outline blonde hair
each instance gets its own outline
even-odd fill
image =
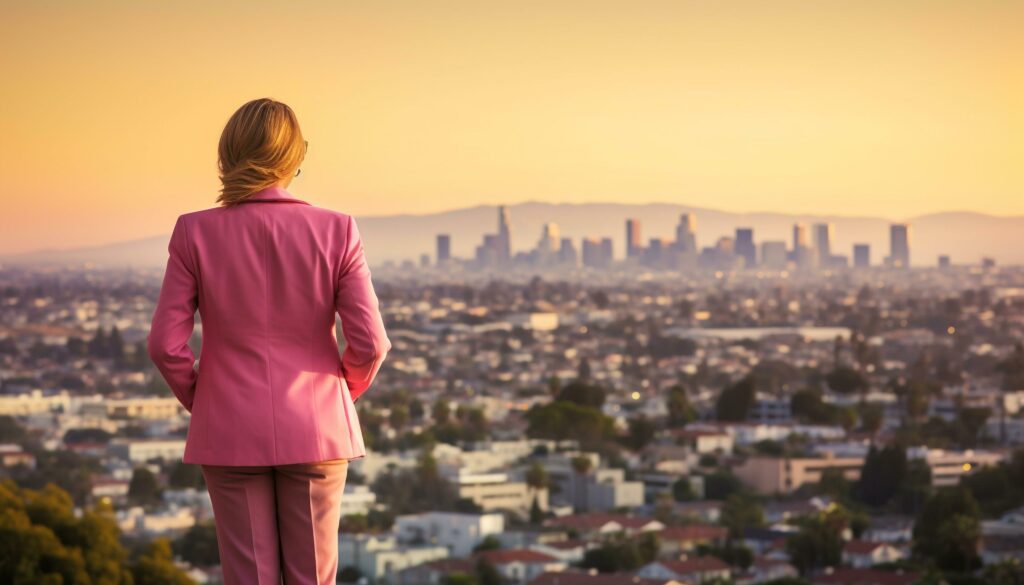
[[[222,187],[217,201],[226,207],[241,202],[251,194],[270,186],[287,177],[294,175],[305,156],[306,146],[296,115],[288,105],[269,98],[262,98],[248,102],[239,108],[229,119],[221,135],[218,150],[218,165]]]

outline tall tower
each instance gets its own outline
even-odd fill
[[[898,268],[909,268],[910,264],[910,226],[907,224],[892,224],[890,228],[890,253],[889,262],[890,266]]]
[[[870,267],[870,245],[865,243],[855,244],[853,248],[853,266],[856,268],[866,268]]]
[[[697,253],[696,226],[696,218],[694,214],[690,213],[684,213],[680,215],[680,219],[676,229],[676,243],[680,251],[684,252],[693,253]]]
[[[642,249],[641,230],[640,220],[635,218],[626,219],[626,257],[631,258],[640,255]]]
[[[808,226],[803,223],[796,223],[793,227],[793,259],[797,268],[811,268],[814,264],[814,249],[811,247]]]
[[[497,243],[498,248],[497,253],[499,264],[506,264],[511,258],[511,233],[509,213],[505,205],[501,205],[499,208]]]
[[[541,263],[549,263],[554,260],[559,249],[561,240],[557,224],[549,222],[544,224],[542,229],[542,233],[537,245],[537,250],[538,258]]]
[[[832,257],[832,245],[834,229],[833,224],[829,223],[822,223],[813,225],[813,241],[814,248],[819,264],[824,267],[828,267]]]
[[[752,228],[736,228],[735,233],[734,252],[743,258],[745,268],[755,268],[757,261],[757,249],[754,241]]]
[[[438,234],[436,238],[436,260],[438,265],[445,263],[450,259],[450,234]]]

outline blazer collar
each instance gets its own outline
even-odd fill
[[[255,192],[239,203],[259,202],[301,203],[300,204],[310,205],[309,203],[297,198],[283,188],[276,186],[271,186]]]

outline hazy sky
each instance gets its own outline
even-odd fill
[[[620,1],[409,2],[0,1],[0,122],[0,195],[3,205],[0,252],[85,245],[169,233],[177,214],[216,205],[216,142],[227,118],[244,101],[268,95],[295,108],[310,144],[303,172],[290,191],[311,203],[360,215],[427,212],[474,205],[540,200],[555,202],[675,202],[728,210],[875,215],[896,219],[942,210],[971,210],[1004,215],[1024,215],[1024,3],[1005,0],[923,1]]]

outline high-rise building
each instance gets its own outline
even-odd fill
[[[910,228],[909,224],[892,224],[890,228],[890,255],[888,259],[889,266],[896,268],[910,268]]]
[[[539,264],[544,265],[550,265],[556,263],[558,259],[558,253],[560,249],[561,241],[557,224],[550,222],[544,224],[541,235],[538,241],[536,249],[536,257]]]
[[[753,228],[737,228],[735,231],[735,244],[734,242],[735,253],[743,259],[745,268],[754,268],[757,263],[757,249],[753,237]]]
[[[669,243],[664,238],[656,237],[650,238],[644,256],[645,264],[654,267],[663,266],[667,259],[667,250]]]
[[[938,267],[943,269],[951,267],[951,259],[949,255],[940,255],[938,258]]]
[[[676,244],[680,252],[696,254],[698,252],[696,234],[696,218],[694,214],[690,213],[684,213],[680,215],[680,219],[676,229]]]
[[[612,258],[612,242],[611,238],[598,239],[598,238],[589,237],[582,240],[582,261],[583,265],[588,267],[603,268],[610,266]]]
[[[802,269],[812,268],[815,264],[815,258],[814,249],[810,244],[810,240],[808,226],[803,223],[796,223],[793,227],[793,260],[796,267]]]
[[[761,244],[761,267],[771,270],[784,270],[788,267],[787,248],[786,241],[766,241]]]
[[[450,254],[451,250],[450,245],[450,234],[438,234],[436,238],[436,260],[438,265],[445,263],[450,260]]]
[[[639,219],[632,218],[626,220],[626,257],[631,258],[639,256],[642,250],[641,227]]]
[[[512,256],[511,249],[511,231],[509,213],[506,206],[502,205],[499,208],[497,243],[498,248],[497,253],[499,263],[504,264],[508,263]]]
[[[870,267],[870,244],[855,244],[853,248],[853,264],[854,268],[866,268]]]
[[[829,267],[831,264],[833,235],[834,231],[833,224],[829,223],[821,223],[813,225],[813,245],[818,265],[824,267]]]
[[[579,263],[579,255],[575,246],[571,238],[562,237],[559,252],[559,260],[562,264],[576,267]]]
[[[603,262],[606,267],[611,266],[614,257],[613,248],[613,241],[611,237],[605,237],[600,240],[600,248]]]

